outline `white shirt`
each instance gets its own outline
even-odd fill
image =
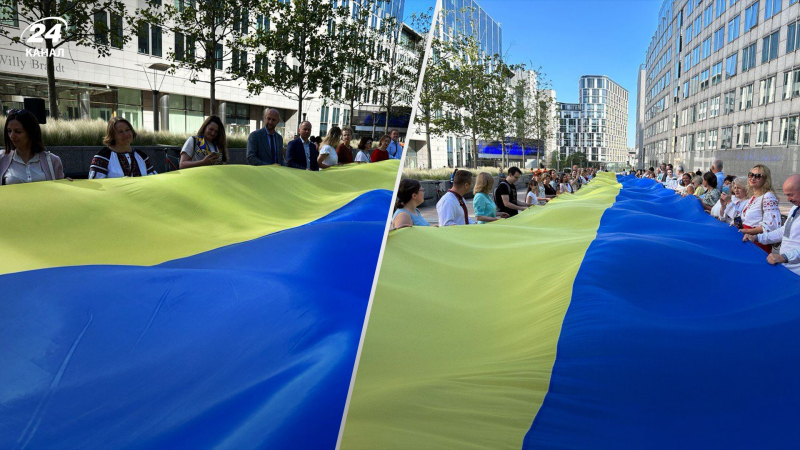
[[[673,176],[672,178],[667,178],[666,182],[665,187],[669,189],[673,189],[673,190],[677,188],[679,184],[678,183],[678,178]]]
[[[454,225],[466,225],[463,209],[460,204],[457,197],[453,193],[448,191],[439,201],[436,206],[440,227]],[[475,223],[474,220],[470,220],[470,223]]]
[[[91,179],[114,178],[119,178],[126,177],[116,153],[112,151],[111,153],[111,157],[108,161],[107,175],[96,171],[90,171],[89,178]],[[140,155],[134,151],[119,154],[127,159],[129,165],[131,160],[131,155],[133,155],[136,159],[141,175],[144,176],[156,174],[154,169],[152,173],[148,173],[146,163]]]
[[[26,164],[15,150],[11,162],[2,180],[2,184],[7,185],[27,183],[33,182],[46,181],[46,176],[43,170],[42,170],[38,153],[32,156]]]
[[[338,163],[338,156],[335,150],[332,146],[325,144],[327,145],[323,145],[319,152],[322,155],[327,155],[325,159],[321,162],[328,166],[336,166]]]
[[[189,137],[185,143],[180,153],[186,153],[191,161],[200,161],[204,159],[208,154],[218,152],[217,146],[205,139],[206,151],[209,153],[203,154],[200,152],[195,153],[195,141],[196,137]]]
[[[370,157],[364,150],[360,150],[357,154],[355,160],[355,162],[362,162],[367,163],[371,162]]]
[[[729,224],[733,223],[733,219],[741,214],[742,210],[746,204],[749,200],[748,198],[745,202],[734,195],[732,195],[729,202],[724,211],[720,211],[717,217],[721,220]]]
[[[771,244],[781,242],[780,253],[786,256],[790,262],[784,265],[794,273],[800,275],[800,212],[795,212],[799,209],[795,205],[790,212],[789,217],[796,213],[796,216],[791,225],[788,237],[784,236],[786,230],[784,226],[772,231],[767,232],[757,235],[758,242],[762,244]]]
[[[765,194],[748,200],[743,208],[743,215],[742,213],[743,224],[753,228],[761,226],[765,232],[776,230],[781,227],[781,220],[778,200],[773,193],[769,192]]]

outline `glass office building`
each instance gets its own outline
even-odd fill
[[[557,103],[557,112],[559,120],[559,130],[557,134],[557,147],[562,159],[578,152],[585,154],[588,160],[593,163],[623,162],[627,160],[628,91],[606,76],[596,75],[581,76],[579,83],[579,103]]]
[[[442,0],[442,17],[444,34],[448,36],[465,35],[474,36],[480,43],[482,51],[489,55],[502,55],[502,37],[500,24],[492,19],[475,0]]]
[[[656,31],[647,50],[645,65],[644,114],[642,150],[646,166],[667,162],[686,165],[687,169],[708,168],[715,158],[725,160],[725,173],[744,174],[754,164],[762,162],[788,174],[798,170],[798,125],[800,115],[800,0],[665,0],[659,14]]]

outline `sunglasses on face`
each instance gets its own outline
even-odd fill
[[[758,174],[751,172],[748,173],[748,178],[756,179],[757,180],[763,178],[763,174],[758,173]]]

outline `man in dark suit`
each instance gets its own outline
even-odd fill
[[[298,129],[298,137],[290,142],[287,147],[287,166],[294,168],[315,171],[319,170],[317,160],[318,156],[318,152],[315,144],[310,141],[311,130],[312,126],[310,122],[306,121],[301,123]]]
[[[247,145],[247,160],[248,164],[257,166],[264,165],[274,165],[272,164],[284,165],[283,142],[283,138],[275,129],[280,120],[279,113],[276,109],[270,109],[265,113],[264,120],[265,127],[251,133],[248,138]]]

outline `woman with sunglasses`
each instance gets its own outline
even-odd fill
[[[45,150],[43,142],[41,129],[35,116],[26,110],[10,110],[5,123],[3,137],[5,150],[0,153],[0,185],[9,185],[60,179],[64,178],[63,166],[59,157]]]
[[[778,200],[773,191],[770,170],[766,166],[758,164],[748,174],[748,193],[751,197],[744,206],[741,214],[743,223],[742,234],[756,235],[778,229],[781,225],[781,219]],[[769,254],[773,250],[770,245],[754,243]]]
[[[147,155],[140,150],[136,150],[131,147],[131,143],[138,136],[129,121],[121,117],[112,117],[108,122],[107,130],[103,142],[106,146],[95,155],[90,166],[89,179],[129,177],[137,177],[157,174]]]
[[[355,163],[367,163],[371,162],[370,155],[367,150],[372,144],[372,139],[369,137],[362,137],[357,147],[359,150],[355,158]]]

